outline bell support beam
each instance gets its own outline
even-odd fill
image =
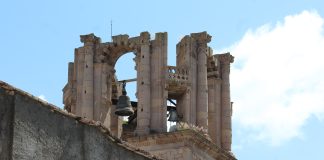
[[[137,78],[133,78],[133,79],[120,80],[117,82],[125,82],[125,83],[137,81]]]

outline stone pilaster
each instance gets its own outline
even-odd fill
[[[139,68],[137,81],[138,85],[138,97],[137,118],[137,123],[136,134],[139,135],[145,135],[149,134],[150,130],[150,118],[151,114],[150,110],[151,100],[151,80],[150,71],[151,67],[150,62],[150,36],[148,32],[142,32],[140,38],[140,53],[137,53],[140,59],[139,61],[138,68],[138,70]]]
[[[187,35],[187,36],[183,37],[181,41],[177,44],[177,67],[181,68],[185,68],[188,69],[189,74],[188,79],[187,89],[185,93],[177,99],[177,110],[180,117],[180,121],[185,122],[191,124],[196,124],[196,92],[195,92],[197,85],[196,87],[197,78],[196,80],[197,72],[197,61],[196,52],[193,53],[192,48],[194,42],[191,37]]]
[[[167,104],[166,100],[167,96],[167,92],[165,88],[166,83],[167,54],[167,33],[156,33],[155,38],[155,40],[151,41],[152,48],[151,61],[151,110],[150,127],[152,131],[157,132],[166,132],[167,130],[166,117],[167,111]]]
[[[226,150],[230,151],[231,149],[232,133],[231,120],[232,110],[231,106],[230,89],[230,81],[229,77],[230,71],[230,63],[234,62],[234,58],[230,53],[226,53],[218,56],[221,66],[221,71],[222,85],[221,83],[222,88],[222,92],[221,96],[222,100],[222,139],[221,143],[223,148]]]
[[[74,63],[73,62],[69,62],[68,65],[68,83],[71,84],[73,83],[74,67]]]
[[[113,135],[117,137],[119,133],[118,134],[119,117],[115,114],[116,106],[117,105],[113,105],[111,100],[112,98],[112,78],[114,77],[115,71],[111,65],[105,64],[104,71],[106,74],[105,78],[103,77],[106,81],[103,84],[103,86],[106,86],[106,89],[103,89],[102,97],[107,108],[106,114],[104,122],[104,127],[105,125],[109,129],[112,134]],[[121,86],[118,84],[117,83],[117,88],[114,89],[117,91],[117,96],[121,95]],[[117,97],[116,97],[114,98],[119,98]]]
[[[110,73],[109,71],[111,70],[111,66],[106,63],[104,63],[102,64],[101,81],[101,88],[100,93],[101,91],[100,104],[101,104],[100,109],[100,114],[99,119],[102,123],[106,119],[108,108],[110,108],[112,104],[111,99],[112,90],[111,88],[112,86]]]
[[[71,96],[71,106],[70,111],[73,113],[75,113],[76,105],[75,107],[76,103],[76,94],[75,90],[76,92],[75,84],[76,86],[75,81],[75,69],[74,65],[75,67],[74,63],[70,62],[69,65],[69,69],[68,84],[70,85],[71,93],[72,93]]]
[[[84,53],[84,49],[82,46],[81,48],[75,49],[75,56],[76,80],[76,109],[74,114],[75,114],[81,117],[82,115],[82,105],[84,92],[83,91],[83,85],[84,61],[85,56]]]
[[[200,33],[192,34],[193,38],[197,41],[197,56],[198,60],[197,71],[197,109],[196,107],[197,115],[197,120],[196,124],[205,128],[206,130],[208,127],[208,97],[207,76],[207,43],[210,42],[211,38],[206,32],[204,32]]]
[[[100,121],[100,116],[101,112],[100,109],[102,104],[101,97],[102,92],[101,91],[102,87],[102,83],[101,82],[102,78],[100,77],[105,76],[102,73],[102,63],[94,63],[94,96],[94,101],[93,116],[93,120],[98,121]]]
[[[208,132],[211,138],[216,145],[220,147],[221,145],[221,135],[222,137],[221,128],[221,80],[220,78],[212,77],[210,78],[208,78]]]
[[[80,36],[81,38],[81,42],[85,43],[84,44],[83,50],[84,48],[84,62],[83,89],[82,110],[82,117],[86,117],[89,119],[93,119],[94,98],[94,52],[96,43],[100,42],[100,39],[92,34],[88,34],[90,35],[84,35]]]
[[[117,105],[110,105],[108,108],[107,116],[110,122],[109,124],[109,128],[111,132],[114,136],[118,136],[119,135],[118,131],[119,132],[118,128],[119,124],[119,118],[123,118],[124,117],[120,117],[115,114],[116,109]],[[119,84],[117,84],[117,99],[121,94],[122,96],[121,90],[122,92],[122,84],[117,82],[115,82]],[[111,69],[111,75],[114,75],[115,73],[115,71],[112,67]],[[112,91],[112,86],[111,86],[110,84],[108,90],[110,90],[110,95]],[[112,83],[111,79],[107,81],[111,84]],[[111,99],[110,97],[110,101],[111,103]]]

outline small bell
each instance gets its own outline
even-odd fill
[[[179,121],[178,120],[178,115],[176,110],[175,107],[172,107],[169,111],[169,116],[168,121],[175,122]]]
[[[123,82],[122,95],[119,97],[116,109],[115,114],[119,116],[129,116],[134,114],[134,112],[131,105],[129,97],[128,98],[126,90],[125,88],[126,86],[126,82]]]

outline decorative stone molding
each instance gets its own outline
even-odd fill
[[[201,32],[199,33],[195,33],[191,34],[191,38],[192,36],[198,44],[209,43],[211,41],[212,35],[211,37],[208,33],[207,35],[207,32]]]
[[[167,84],[166,88],[169,92],[169,96],[171,97],[183,94],[187,89],[188,81],[189,77],[189,73],[188,69],[174,66],[168,66],[167,69]]]
[[[173,82],[182,83],[180,84],[185,83],[188,81],[188,71],[189,73],[188,69],[176,67],[177,66],[168,66],[167,71],[168,69],[168,76],[167,76],[169,81],[171,82],[169,83]]]
[[[234,62],[234,58],[229,52],[227,53],[221,54],[217,56],[219,61],[220,61],[221,64],[229,64]]]
[[[102,40],[98,37],[97,37],[92,33],[90,34],[84,35],[80,35],[80,38],[81,42],[86,44],[89,43],[94,44],[102,42],[100,41]]]

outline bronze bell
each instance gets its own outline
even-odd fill
[[[175,107],[171,107],[171,109],[169,111],[169,116],[168,121],[174,122],[178,122],[178,115],[176,110]]]
[[[131,105],[129,97],[128,98],[126,90],[125,88],[126,86],[126,82],[123,82],[122,95],[119,97],[116,109],[115,114],[119,116],[129,116],[134,114],[134,112]]]

